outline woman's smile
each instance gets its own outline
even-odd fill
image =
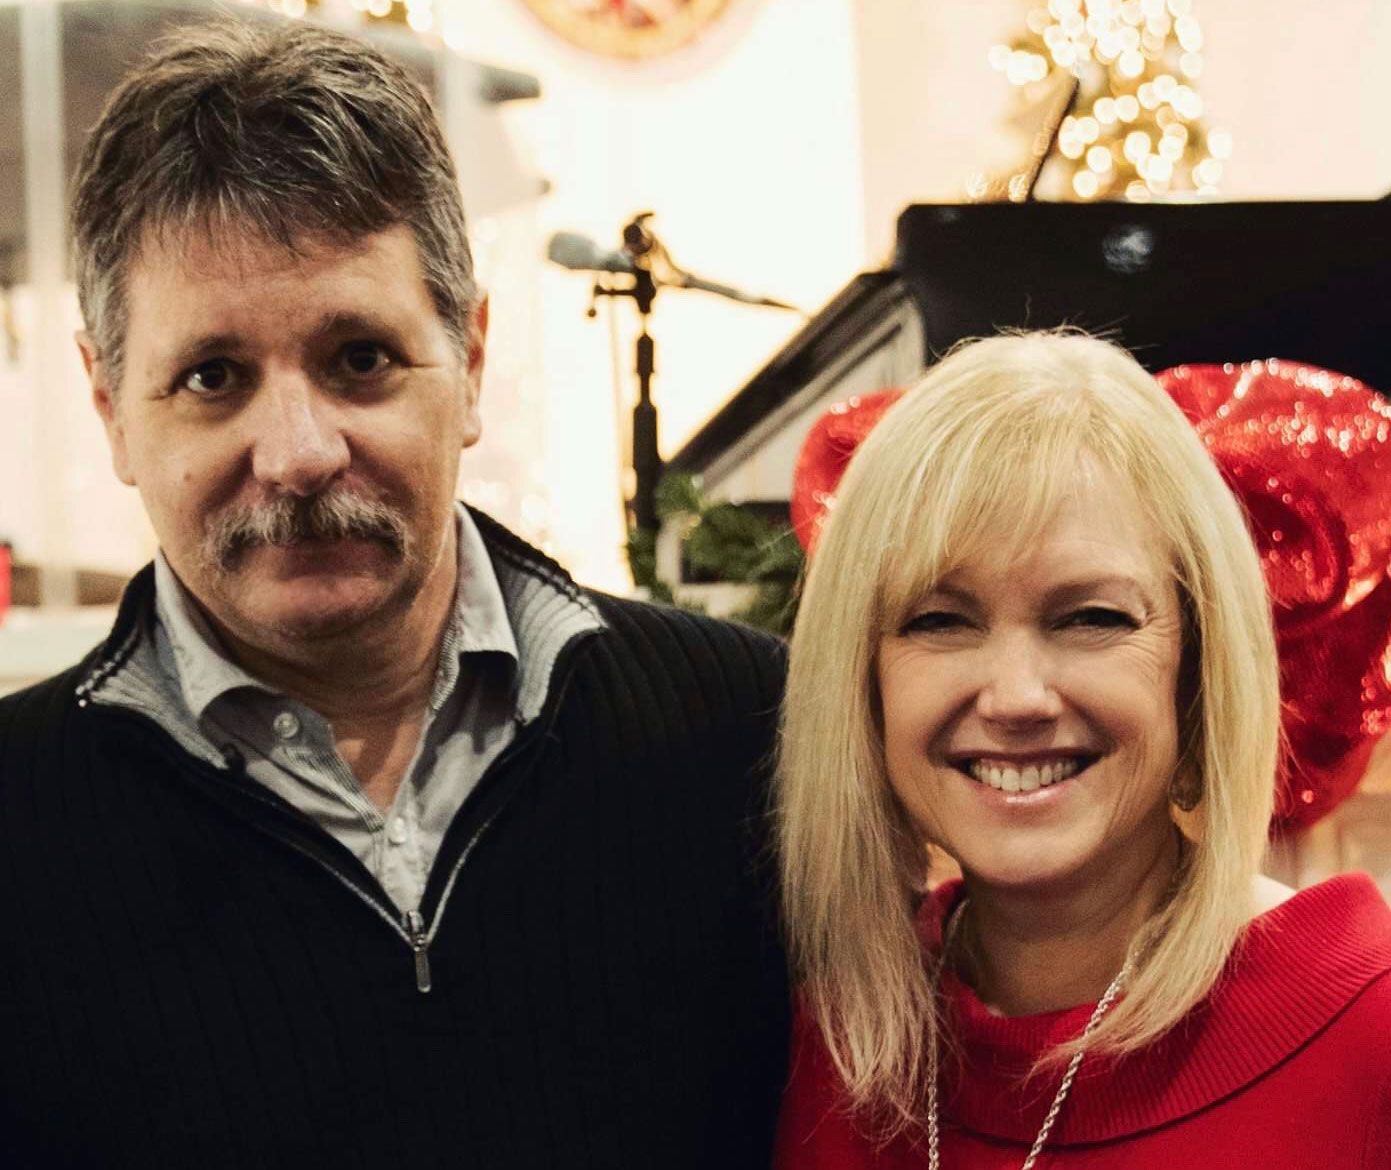
[[[988,552],[966,558],[931,584],[896,634],[882,640],[878,665],[888,777],[903,806],[925,837],[956,858],[970,879],[992,885],[1037,887],[1057,881],[1129,882],[1131,865],[1144,865],[1168,843],[1167,795],[1177,760],[1182,618],[1161,538],[1126,487],[1094,463],[1079,464],[1071,487],[1027,555],[1012,562]]]
[[[954,761],[954,766],[970,778],[994,790],[1009,793],[1029,793],[1073,778],[1085,770],[1096,757],[1090,754],[1052,753],[1022,758],[1003,758],[986,754]]]

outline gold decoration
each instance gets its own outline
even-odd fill
[[[728,0],[524,0],[525,4],[555,31],[576,45],[599,54],[631,58],[644,58],[666,53],[683,46],[711,24],[726,6]]]
[[[1189,0],[1049,0],[1028,12],[1025,32],[1009,44],[996,44],[989,53],[990,65],[1005,74],[1031,107],[1056,92],[1061,78],[1076,76],[1078,91],[1071,110],[1058,127],[1056,146],[1071,195],[1082,200],[1125,198],[1136,202],[1187,191],[1202,196],[1217,195],[1224,164],[1231,151],[1231,135],[1204,127],[1204,104],[1194,85],[1202,70],[1202,33]]]

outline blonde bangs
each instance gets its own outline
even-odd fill
[[[1077,470],[1090,453],[1083,421],[1054,414],[1030,425],[1031,420],[1015,419],[1005,426],[982,425],[980,436],[946,446],[931,473],[918,478],[916,498],[909,498],[896,518],[880,572],[879,608],[874,632],[881,637],[897,632],[923,599],[940,581],[967,564],[986,556],[996,563],[1011,564],[1023,559],[1073,487]],[[1016,445],[1026,435],[1028,444]]]

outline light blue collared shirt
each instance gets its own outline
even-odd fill
[[[136,656],[135,670],[154,668],[162,698],[151,711],[148,690],[127,705],[139,706],[183,742],[210,744],[221,754],[234,747],[244,759],[248,774],[317,822],[358,857],[402,911],[416,908],[448,825],[487,768],[514,738],[522,716],[516,695],[519,653],[502,590],[475,522],[461,505],[456,511],[459,568],[454,607],[442,640],[425,721],[415,753],[391,807],[383,812],[372,803],[337,750],[331,725],[313,709],[272,689],[231,660],[207,620],[160,553],[156,561],[156,617],[151,638]],[[123,701],[119,685],[110,698]],[[544,644],[531,650],[545,657]]]

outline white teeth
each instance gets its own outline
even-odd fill
[[[1051,785],[1072,776],[1081,769],[1081,760],[1073,758],[1036,765],[1027,765],[1021,769],[1006,765],[999,765],[979,760],[971,761],[968,769],[973,778],[995,789],[1007,792],[1027,792]]]

